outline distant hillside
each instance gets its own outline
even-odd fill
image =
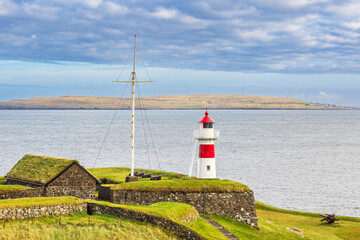
[[[315,104],[299,100],[281,97],[257,96],[231,95],[218,95],[202,94],[200,95],[187,95],[167,96],[143,97],[141,103],[137,97],[136,102],[136,108],[159,109],[199,109],[203,108],[216,109],[335,109],[339,109],[342,107]],[[62,96],[60,97],[42,97],[27,99],[23,99],[0,102],[0,109],[115,109],[119,106],[119,109],[130,109],[131,103],[129,98],[108,97],[88,96]]]

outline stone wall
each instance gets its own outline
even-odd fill
[[[246,223],[258,229],[258,221],[255,206],[255,199],[252,191],[237,193],[238,192],[230,193],[223,193],[219,192],[215,193],[199,192],[190,193],[184,192],[166,192],[146,191],[112,190],[108,187],[101,187],[99,193],[99,199],[115,203],[124,204],[135,204],[148,205],[153,203],[166,201],[186,203],[194,207],[197,211],[221,216],[225,216],[233,218],[238,221]]]
[[[33,217],[38,217],[54,215],[66,215],[81,211],[86,211],[87,209],[87,205],[85,201],[84,203],[74,204],[63,204],[51,206],[42,206],[30,207],[8,208],[4,208],[0,209],[0,219],[12,219],[19,218],[21,219]]]
[[[26,198],[35,197],[49,197],[68,196],[72,196],[85,199],[95,199],[96,186],[91,187],[85,186],[64,186],[66,187],[58,186],[53,186],[51,187],[28,189],[20,190],[15,192],[11,192],[3,194],[0,194],[0,199]]]
[[[160,217],[147,214],[148,213],[134,211],[134,210],[120,208],[118,207],[111,207],[94,203],[88,203],[88,214],[90,215],[94,213],[107,214],[127,219],[131,219],[161,226],[166,229],[170,230],[172,232],[176,235],[183,239],[194,239],[192,240],[198,239],[205,240],[205,238],[194,231],[184,226],[173,221],[168,219],[164,219]]]
[[[35,189],[26,189],[20,190],[13,192],[9,192],[4,194],[0,194],[0,199],[7,199],[24,198],[39,197],[43,197],[44,195],[44,189],[42,188],[37,188]]]

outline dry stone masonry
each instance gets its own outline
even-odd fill
[[[101,186],[99,192],[99,199],[102,200],[120,204],[132,204],[149,205],[158,202],[170,201],[171,202],[178,202],[188,204],[194,207],[197,211],[221,216],[225,216],[233,218],[238,221],[246,223],[258,229],[258,221],[255,206],[255,199],[252,191],[227,193],[217,192],[213,193],[199,192],[194,192],[190,193],[186,192],[171,192],[149,191],[114,190],[109,187],[105,187]]]
[[[0,194],[0,199],[11,199],[20,198],[41,197],[51,197],[68,196],[72,196],[85,199],[95,199],[95,197],[96,187],[88,186],[51,186],[51,187],[28,189],[19,190],[14,192],[4,193],[6,194]]]
[[[169,219],[165,219],[158,216],[150,215],[144,212],[140,212],[128,209],[125,209],[117,207],[112,207],[104,205],[93,203],[88,203],[88,214],[100,213],[101,214],[107,214],[127,219],[130,219],[148,223],[157,225],[161,226],[166,229],[183,239],[199,240],[205,240],[205,238],[194,231]]]
[[[74,204],[62,204],[50,206],[42,206],[26,207],[8,208],[4,208],[0,209],[0,219],[21,219],[33,217],[38,217],[54,215],[67,215],[75,213],[75,212],[86,211],[87,207],[86,201],[82,203]]]

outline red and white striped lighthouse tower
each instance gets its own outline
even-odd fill
[[[205,117],[199,121],[200,125],[200,130],[195,132],[195,136],[199,143],[199,158],[197,161],[197,178],[205,179],[209,179],[216,178],[216,170],[215,155],[214,142],[219,136],[219,131],[214,131],[214,125],[215,121],[208,116],[207,110],[205,113]]]

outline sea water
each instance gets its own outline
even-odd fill
[[[309,111],[296,110],[292,111],[282,110],[209,110],[209,114],[216,122],[214,126],[220,131],[220,137],[215,143],[217,174],[219,178],[238,181],[247,185],[253,190],[257,200],[281,208],[360,217],[360,111]],[[109,110],[0,110],[0,176],[5,175],[22,156],[28,153],[77,159],[86,167],[130,166],[130,142],[131,124],[130,111],[126,110],[113,111]],[[151,168],[188,174],[192,157],[193,145],[193,131],[199,128],[198,122],[204,115],[204,110],[149,110],[145,112],[138,110],[136,114],[135,128],[135,166],[141,168]]]

